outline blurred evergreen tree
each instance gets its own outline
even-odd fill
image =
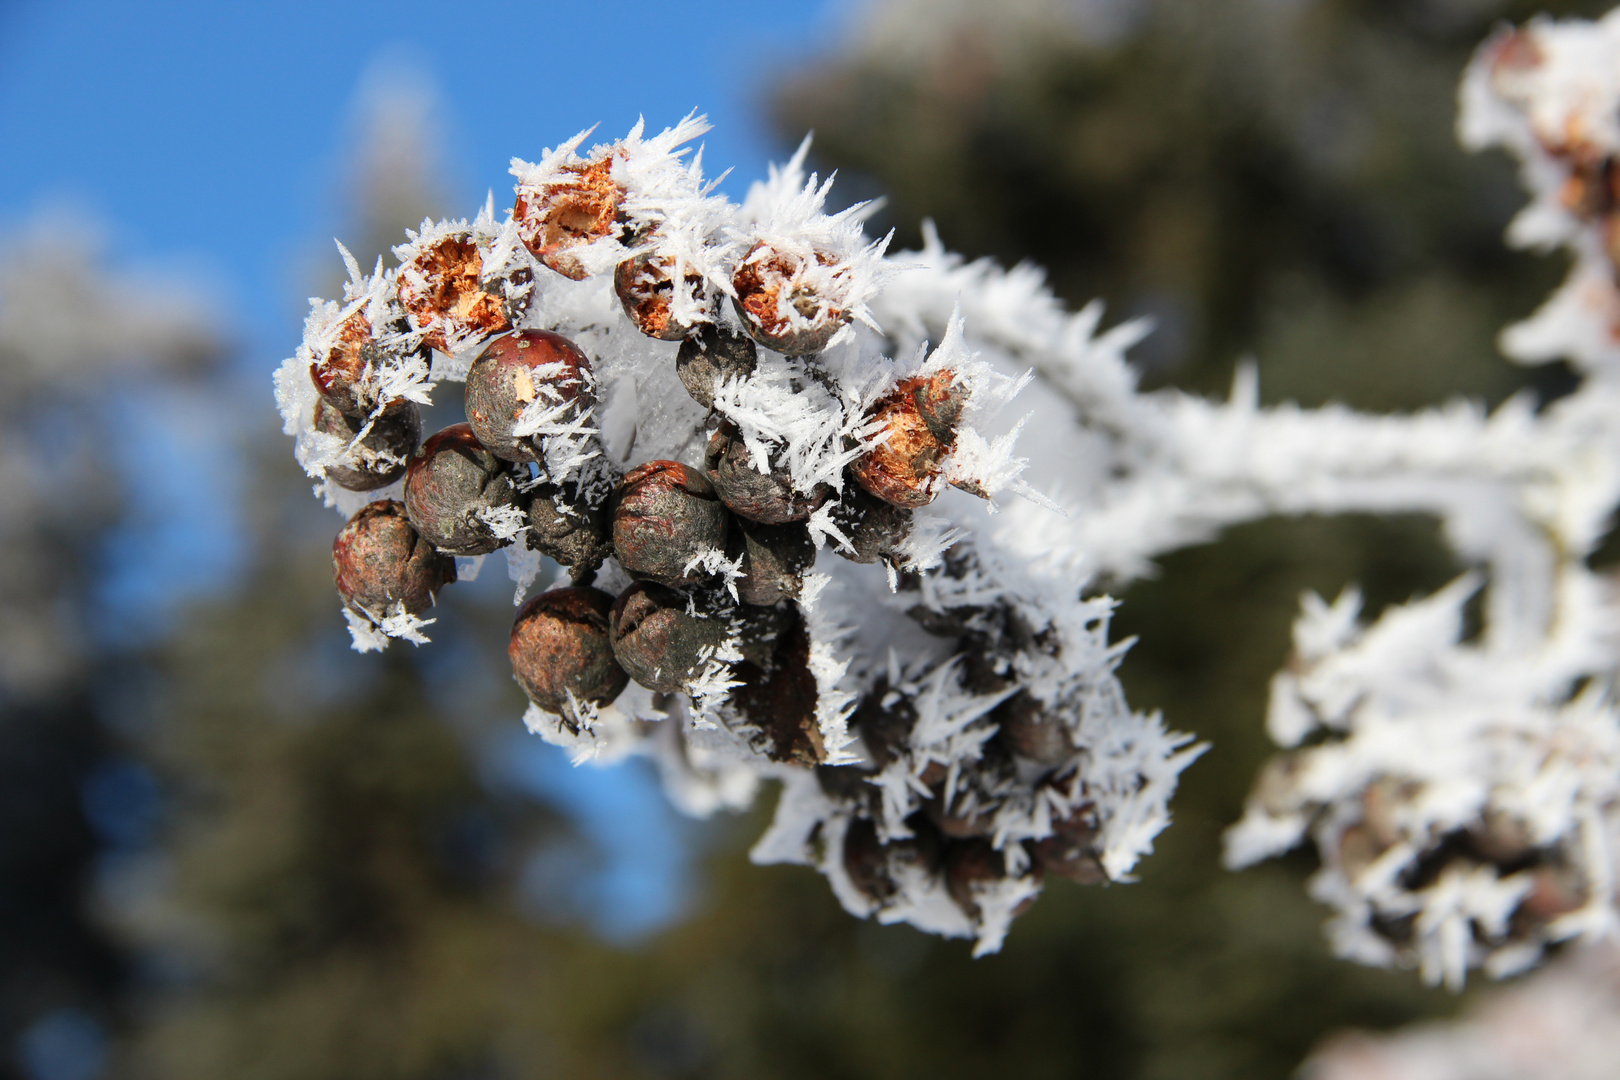
[[[1388,1026],[1455,1006],[1408,974],[1370,971],[1331,958],[1319,932],[1324,913],[1304,896],[1305,858],[1230,875],[1217,868],[1219,841],[1268,749],[1261,728],[1267,679],[1282,661],[1299,591],[1363,583],[1373,609],[1441,583],[1457,570],[1424,519],[1263,522],[1165,560],[1162,576],[1126,591],[1116,633],[1143,635],[1123,667],[1133,702],[1216,744],[1186,778],[1172,826],[1134,885],[1085,890],[1055,882],[995,957],[972,962],[965,945],[850,919],[810,871],[745,863],[761,814],[730,823],[710,856],[706,898],[695,916],[640,946],[616,947],[524,912],[521,881],[529,854],[564,828],[556,818],[490,784],[479,768],[489,731],[516,726],[521,704],[500,659],[509,610],[448,591],[431,647],[362,658],[346,652],[328,583],[326,544],[334,525],[285,465],[263,466],[255,506],[260,559],[241,594],[197,612],[163,662],[166,717],[151,745],[178,796],[163,900],[123,913],[151,955],[155,994],[131,1065],[162,1077],[1094,1077],[1187,1080],[1286,1077],[1323,1033],[1346,1024]],[[1479,0],[1224,0],[935,2],[871,6],[847,50],[790,76],[773,99],[785,135],[816,128],[818,159],[859,195],[888,193],[887,217],[910,243],[927,215],[958,250],[1046,264],[1060,293],[1076,303],[1100,295],[1162,324],[1141,355],[1153,383],[1220,391],[1238,354],[1256,352],[1267,397],[1400,409],[1463,393],[1499,400],[1529,379],[1493,356],[1494,333],[1545,296],[1559,268],[1502,250],[1500,232],[1519,200],[1505,161],[1466,157],[1450,136],[1456,77],[1493,17],[1525,15],[1526,5]],[[356,225],[356,253],[383,252],[431,201],[395,190],[388,205],[412,208]]]
[[[127,976],[127,957],[94,918],[85,892],[106,860],[142,835],[151,809],[145,774],[126,753],[116,729],[123,664],[104,595],[107,572],[134,541],[126,528],[146,510],[128,475],[106,465],[109,434],[138,439],[126,412],[144,380],[176,388],[209,371],[225,351],[218,329],[196,296],[113,270],[92,227],[58,214],[24,222],[0,237],[0,529],[0,957],[0,1076],[34,1076],[55,1060],[99,1060]]]

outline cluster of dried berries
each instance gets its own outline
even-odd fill
[[[489,203],[474,221],[426,222],[394,251],[401,265],[364,274],[353,259],[343,301],[314,304],[299,354],[278,374],[278,393],[299,457],[329,503],[353,516],[334,546],[335,578],[358,649],[382,648],[392,636],[420,642],[437,590],[484,556],[504,550],[521,601],[546,559],[562,568],[552,586],[521,605],[509,639],[512,671],[531,702],[527,725],[582,758],[642,752],[658,757],[675,796],[698,810],[746,799],[761,776],[817,786],[817,800],[786,798],[774,831],[775,858],[819,864],[849,908],[998,946],[1009,920],[1048,873],[1091,882],[1121,875],[1147,845],[1121,824],[1120,803],[1145,798],[1157,808],[1169,792],[1144,783],[1106,796],[1087,780],[1087,720],[1149,724],[1148,753],[1170,760],[1183,741],[1121,708],[1100,608],[1048,611],[1045,587],[990,568],[967,533],[921,511],[953,487],[987,500],[1019,476],[1010,433],[989,441],[974,427],[1024,384],[966,349],[961,320],[951,319],[937,347],[895,360],[867,305],[893,269],[861,232],[861,208],[823,214],[827,186],[801,177],[802,154],[738,206],[716,195],[681,146],[705,128],[692,119],[651,139],[640,132],[580,156],[578,137],[532,165],[515,161],[516,201],[503,222]],[[442,379],[463,381],[466,419],[422,440],[416,407]]]
[[[1551,109],[1545,108],[1546,88],[1550,67],[1546,46],[1546,24],[1536,23],[1502,30],[1482,49],[1477,68],[1487,77],[1491,93],[1526,115],[1528,133],[1536,140],[1536,150],[1561,168],[1560,182],[1549,187],[1559,206],[1598,235],[1611,262],[1620,257],[1620,177],[1617,173],[1617,157],[1620,153],[1615,122],[1610,117],[1593,124],[1588,113],[1608,88],[1583,91],[1576,88]]]
[[[1620,840],[1620,714],[1616,710],[1616,635],[1620,614],[1613,579],[1590,562],[1612,524],[1620,488],[1612,479],[1586,487],[1585,476],[1614,476],[1620,412],[1620,279],[1615,164],[1620,158],[1620,11],[1597,22],[1533,20],[1519,29],[1503,27],[1481,46],[1462,81],[1459,133],[1471,148],[1504,147],[1515,156],[1531,199],[1507,232],[1513,246],[1567,249],[1572,264],[1566,281],[1533,315],[1502,333],[1502,350],[1522,363],[1562,360],[1584,376],[1569,395],[1538,409],[1510,406],[1439,429],[1437,411],[1412,417],[1390,448],[1381,477],[1366,450],[1345,462],[1354,484],[1383,498],[1397,488],[1428,491],[1417,502],[1442,521],[1461,555],[1486,571],[1364,622],[1353,590],[1330,604],[1308,595],[1295,629],[1293,656],[1273,680],[1267,728],[1284,751],[1261,773],[1242,818],[1227,834],[1227,863],[1238,868],[1309,841],[1321,858],[1310,893],[1334,909],[1328,933],[1337,952],[1365,963],[1417,967],[1427,980],[1460,988],[1475,967],[1497,978],[1522,971],[1561,943],[1612,936],[1620,908],[1614,853]],[[1312,438],[1363,448],[1366,440],[1313,418]],[[1470,632],[1467,608],[1486,580],[1483,630]],[[1358,419],[1362,432],[1395,430],[1383,417]],[[1294,484],[1331,487],[1320,467]],[[1339,497],[1337,513],[1370,505]],[[1470,534],[1465,522],[1497,522]],[[1265,439],[1249,429],[1250,450]]]

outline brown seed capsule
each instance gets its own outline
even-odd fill
[[[720,500],[734,513],[755,522],[775,524],[804,520],[833,494],[829,485],[819,484],[811,495],[805,495],[796,491],[788,474],[772,465],[771,471],[763,473],[756,469],[746,445],[733,426],[724,423],[711,437],[706,450],[705,463],[706,474]]]
[[[910,534],[912,511],[884,501],[870,494],[856,483],[847,482],[831,512],[832,521],[849,541],[849,548],[834,541],[831,546],[839,555],[859,563],[871,563],[894,557]]]
[[[675,461],[650,461],[627,473],[614,497],[612,513],[613,548],[619,562],[631,575],[668,584],[696,583],[703,575],[701,568],[685,569],[694,558],[709,550],[724,550],[729,517],[704,475]]]
[[[615,290],[627,315],[643,334],[659,340],[674,341],[684,339],[693,329],[693,323],[678,321],[674,314],[674,260],[652,252],[645,252],[617,264],[614,274]],[[683,285],[696,310],[704,308],[705,281],[702,275],[688,266],[682,275]]]
[[[386,486],[405,474],[408,458],[416,449],[421,437],[421,418],[415,403],[400,401],[383,412],[372,424],[370,432],[346,456],[343,464],[327,465],[326,476],[335,483],[350,490],[367,491]],[[369,422],[365,418],[347,416],[323,398],[317,400],[313,423],[314,430],[351,442]]]
[[[1590,889],[1578,871],[1571,867],[1552,864],[1537,867],[1530,871],[1532,887],[1521,903],[1516,920],[1523,918],[1539,928],[1559,917],[1584,907],[1588,901]]]
[[[935,796],[923,802],[923,809],[943,835],[953,838],[965,838],[990,835],[994,829],[994,814],[997,807],[993,805],[980,807],[971,811],[967,809],[960,795],[948,803],[937,790]]]
[[[526,330],[498,337],[489,343],[468,371],[465,387],[465,410],[472,431],[490,452],[509,461],[543,461],[541,435],[513,435],[513,429],[528,406],[537,401],[559,407],[556,423],[570,423],[580,419],[595,403],[589,360],[573,342],[550,331]]]
[[[777,639],[775,647],[763,667],[745,659],[734,666],[732,676],[742,683],[732,691],[731,701],[748,721],[759,728],[764,738],[763,752],[774,761],[814,765],[826,760],[826,751],[816,716],[818,693],[815,679],[809,669],[810,638],[802,616],[795,607],[787,609],[792,620]]]
[[[1468,829],[1466,834],[1468,847],[1481,858],[1501,866],[1519,864],[1532,857],[1538,845],[1532,828],[1528,822],[1497,810],[1486,810],[1483,819]]]
[[[750,337],[713,324],[705,324],[684,339],[677,353],[677,374],[693,399],[705,408],[712,408],[714,391],[717,385],[729,381],[745,379],[755,371],[757,364],[757,347]]]
[[[469,234],[448,236],[422,247],[400,269],[398,277],[398,298],[412,319],[413,327],[423,332],[423,345],[450,354],[471,341],[505,331],[510,327],[505,297],[485,291],[482,282],[482,257]]]
[[[431,606],[440,587],[456,580],[454,560],[438,552],[412,527],[400,502],[379,499],[358,511],[338,534],[333,547],[334,583],[345,604],[381,618],[395,603],[403,603],[405,611],[417,615]]]
[[[516,505],[516,492],[511,468],[484,448],[466,423],[450,426],[428,438],[408,466],[403,499],[411,522],[427,540],[442,551],[465,556],[489,553],[511,542],[500,538],[481,514]]]
[[[1371,831],[1363,823],[1346,828],[1340,835],[1336,854],[1342,871],[1351,879],[1356,878],[1376,861],[1385,851]]]
[[[528,547],[571,569],[575,584],[589,582],[603,561],[612,551],[606,507],[591,505],[579,496],[574,485],[544,485],[535,491],[528,505]]]
[[[870,418],[880,423],[887,438],[850,464],[849,474],[869,492],[898,507],[917,508],[932,502],[943,486],[943,467],[955,442],[955,425],[963,404],[961,391],[951,385],[952,372],[941,372],[930,376],[907,379],[876,404]]]
[[[872,900],[881,903],[893,897],[898,890],[890,872],[888,851],[879,839],[873,821],[863,817],[850,822],[845,832],[842,855],[843,866],[851,881],[858,890]]]
[[[992,710],[991,717],[999,726],[997,739],[1008,750],[1027,760],[1046,766],[1056,766],[1069,760],[1076,753],[1067,726],[1060,717],[1048,711],[1039,700],[1024,690],[1020,690]]]
[[[1003,855],[986,840],[977,838],[954,842],[946,848],[944,874],[947,891],[958,906],[972,918],[978,918],[981,912],[975,895],[977,889],[1003,879],[1006,875]]]
[[[515,677],[531,701],[542,709],[573,720],[569,694],[581,702],[603,705],[613,702],[630,680],[615,659],[609,633],[609,616],[615,598],[592,587],[554,589],[531,598],[518,613],[510,635],[509,656]]]
[[[822,350],[851,317],[833,299],[823,294],[829,279],[835,286],[840,275],[837,270],[828,275],[811,272],[813,267],[834,267],[833,257],[818,253],[813,263],[797,255],[780,251],[761,241],[746,255],[733,275],[734,304],[750,334],[760,344],[787,355],[802,355]],[[823,279],[820,288],[811,278]]]
[[[836,802],[866,807],[871,806],[878,789],[870,782],[878,776],[874,771],[854,765],[818,765],[814,769],[821,791]]]
[[[869,693],[863,698],[854,715],[854,725],[859,731],[868,751],[879,768],[884,768],[899,756],[909,739],[917,719],[916,709],[910,700],[898,692],[890,689],[886,678],[880,676]]]
[[[1033,853],[1036,863],[1045,873],[1064,877],[1083,885],[1100,884],[1109,879],[1101,863],[1095,844],[1097,834],[1093,808],[1087,804],[1079,807],[1067,818],[1054,821],[1052,835],[1035,843]]]
[[[784,600],[797,598],[802,588],[804,574],[815,563],[816,551],[806,528],[803,524],[764,525],[738,519],[738,528],[734,534],[741,546],[743,576],[735,582],[740,601],[747,605],[770,606]]]
[[[786,604],[771,606],[739,606],[729,611],[727,615],[736,644],[744,660],[763,669],[769,665],[783,633],[792,627],[799,616],[798,609]]]
[[[623,592],[615,602],[610,615],[610,638],[617,662],[638,684],[661,693],[683,693],[727,637],[727,627],[723,619],[689,614],[685,596],[655,583],[639,580]]]
[[[347,317],[339,328],[336,341],[326,354],[312,362],[310,369],[311,379],[321,397],[338,410],[351,416],[364,416],[374,404],[365,385],[368,371],[374,369],[381,356],[381,350],[372,333],[371,325],[362,312],[356,311]]]
[[[600,239],[621,234],[624,218],[620,210],[625,190],[611,178],[612,154],[595,163],[563,166],[557,179],[536,190],[526,189],[519,192],[513,212],[521,239],[530,252],[545,265],[572,280],[582,280],[589,275],[574,249]]]
[[[928,875],[939,873],[945,842],[923,816],[914,814],[905,822],[914,835],[884,844],[879,839],[874,822],[864,817],[853,820],[846,829],[842,854],[845,869],[857,889],[876,902],[883,903],[898,892],[897,878],[909,867]]]

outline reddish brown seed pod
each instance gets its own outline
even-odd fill
[[[694,400],[706,409],[713,407],[714,390],[718,384],[747,378],[757,368],[757,347],[750,337],[713,324],[705,324],[684,339],[677,353],[677,375]]]
[[[804,257],[774,249],[762,241],[746,255],[733,275],[734,305],[750,334],[760,344],[787,355],[803,355],[821,350],[849,320],[849,314],[808,279]],[[833,257],[819,253],[814,260],[821,267],[834,266]]]
[[[564,424],[578,419],[595,404],[589,360],[572,341],[556,333],[540,330],[527,330],[504,335],[490,342],[469,369],[465,385],[465,409],[472,432],[491,453],[510,461],[542,461],[541,436],[514,436],[513,429],[528,406],[537,401],[566,406],[557,421]]]
[[[989,835],[994,829],[994,808],[969,811],[962,806],[959,798],[948,804],[941,794],[937,794],[923,803],[923,809],[943,835],[953,838],[969,838]]]
[[[456,580],[455,560],[438,552],[409,523],[402,503],[381,499],[362,508],[346,524],[335,539],[333,547],[334,584],[346,605],[380,617],[398,602],[411,614],[419,614],[431,606],[440,587]]]
[[[325,354],[311,363],[310,372],[311,380],[321,397],[339,411],[352,416],[364,416],[372,406],[365,384],[367,371],[374,367],[380,357],[380,349],[373,335],[371,324],[362,312],[356,311],[348,316],[340,326],[334,343]]]
[[[1559,917],[1580,909],[1588,903],[1590,887],[1573,867],[1554,865],[1541,865],[1530,871],[1531,889],[1522,901],[1515,915],[1515,922],[1526,921],[1538,930]]]
[[[720,500],[734,513],[751,521],[767,524],[782,524],[806,519],[832,495],[831,486],[818,484],[813,494],[805,495],[796,491],[788,474],[774,467],[764,474],[756,469],[744,441],[730,424],[724,424],[710,437],[705,456],[706,474]]]
[[[814,771],[821,791],[835,802],[843,805],[863,808],[869,811],[876,810],[881,800],[879,790],[872,782],[878,775],[876,771],[857,765],[823,765],[816,766]]]
[[[515,507],[516,495],[514,480],[508,465],[484,448],[466,423],[449,426],[427,439],[408,465],[403,501],[411,522],[427,540],[442,551],[464,556],[487,554],[511,541],[501,539],[481,515],[505,507]]]
[[[1076,753],[1067,726],[1059,717],[1048,711],[1038,699],[1022,689],[993,709],[991,717],[999,726],[997,738],[1011,753],[1041,765],[1054,766],[1067,762]]]
[[[880,769],[886,767],[899,756],[909,739],[917,719],[916,708],[909,699],[889,688],[886,677],[880,676],[869,693],[863,698],[854,715],[854,723],[875,763]]]
[[[851,464],[848,472],[866,491],[898,507],[914,509],[931,503],[943,486],[942,470],[955,441],[954,427],[962,407],[962,394],[950,386],[951,372],[941,372],[930,376],[907,379],[877,403],[871,414],[886,438]]]
[[[615,291],[627,316],[644,335],[660,340],[675,341],[684,339],[694,328],[692,323],[679,321],[674,314],[674,260],[651,252],[645,252],[617,264],[614,274]],[[687,266],[682,276],[683,287],[694,305],[701,309],[704,303],[705,281],[701,274]]]
[[[610,640],[617,662],[638,684],[661,693],[683,693],[728,636],[725,621],[689,613],[686,596],[652,582],[642,581],[633,584],[616,599],[609,617]]]
[[[377,417],[368,433],[349,453],[343,463],[326,466],[326,478],[349,490],[367,491],[386,486],[405,474],[409,457],[416,449],[421,437],[420,413],[414,403],[400,400]],[[365,427],[367,419],[345,415],[323,397],[317,400],[313,423],[314,430],[351,442]]]
[[[833,522],[850,543],[848,547],[834,541],[831,546],[840,555],[857,563],[871,563],[895,557],[910,534],[912,511],[889,503],[872,495],[857,483],[847,481],[837,502],[833,506],[830,516]]]
[[[870,899],[881,904],[894,896],[898,891],[897,878],[909,868],[930,876],[939,873],[945,843],[929,822],[920,815],[914,815],[905,822],[914,834],[909,838],[883,843],[878,836],[875,823],[864,816],[851,821],[845,832],[842,854],[844,867],[855,887]]]
[[[980,888],[994,883],[1006,877],[1004,857],[986,839],[974,838],[950,843],[945,852],[944,875],[947,891],[955,903],[973,919],[981,914],[975,893]]]
[[[686,569],[693,559],[710,550],[725,550],[729,515],[702,474],[676,461],[651,461],[637,467],[625,476],[613,499],[612,522],[613,549],[619,562],[631,575],[668,584],[694,583],[702,576],[702,569]]]
[[[1044,873],[1064,877],[1083,885],[1099,884],[1109,880],[1095,843],[1097,834],[1093,808],[1085,803],[1065,818],[1053,821],[1053,835],[1035,842],[1032,853],[1038,866]]]
[[[734,538],[741,548],[742,561],[740,567],[743,574],[735,583],[740,601],[746,605],[767,606],[799,597],[804,575],[815,562],[816,552],[806,527],[802,524],[764,525],[739,519]]]
[[[451,235],[420,247],[412,259],[403,265],[398,276],[398,294],[401,305],[408,311],[426,346],[447,353],[455,352],[465,341],[506,331],[510,325],[503,297],[484,291],[482,284],[482,256],[470,236]]]
[[[551,590],[529,599],[520,610],[514,622],[509,640],[509,657],[515,677],[531,701],[543,710],[572,719],[569,694],[582,703],[608,705],[623,691],[630,678],[615,659],[609,632],[609,617],[615,598],[589,586]]]
[[[762,732],[764,754],[775,761],[811,766],[826,760],[827,755],[816,715],[818,693],[815,679],[809,669],[810,638],[802,616],[795,607],[789,610],[790,621],[777,638],[774,648],[761,666],[745,659],[734,666],[733,675],[741,684],[731,692],[731,702],[745,718]]]
[[[893,897],[898,889],[890,873],[889,854],[878,837],[874,821],[863,817],[851,821],[845,831],[842,854],[843,867],[855,888],[872,900],[881,903]]]
[[[625,189],[611,178],[612,155],[594,163],[564,166],[560,177],[539,189],[519,191],[513,212],[522,242],[541,263],[570,279],[582,280],[589,275],[574,249],[600,239],[621,234],[624,217],[620,211]]]

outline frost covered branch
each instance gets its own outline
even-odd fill
[[[991,952],[1049,873],[1094,882],[1126,879],[1164,826],[1178,774],[1200,751],[1127,705],[1114,674],[1123,650],[1107,640],[1112,601],[1084,593],[1085,572],[1070,552],[1031,561],[1008,546],[998,496],[1021,495],[1048,530],[1065,524],[1017,451],[1030,365],[976,328],[984,296],[909,292],[926,256],[886,254],[887,241],[864,236],[865,206],[826,214],[829,183],[804,174],[805,147],[737,205],[716,194],[690,144],[707,126],[692,116],[671,130],[583,149],[584,134],[513,168],[517,199],[503,222],[488,203],[472,221],[425,222],[369,274],[345,251],[350,277],[341,301],[314,300],[301,347],[277,375],[277,397],[298,458],[327,502],[351,517],[333,548],[337,584],[358,650],[379,649],[393,636],[425,643],[426,613],[462,558],[505,549],[520,603],[544,555],[574,579],[524,603],[512,632],[512,668],[532,701],[525,724],[584,762],[644,753],[657,759],[674,800],[697,814],[748,803],[763,777],[785,784],[776,818],[753,857],[818,866],[850,911],[973,940]],[[416,408],[447,380],[465,382],[466,420],[422,442]],[[1124,340],[1068,330],[1063,342],[1104,355]],[[1067,433],[1074,421],[1059,397],[1042,415]]]
[[[1574,252],[1572,277],[1537,315],[1503,334],[1505,351],[1525,364],[1566,357],[1585,376],[1579,390],[1545,407],[1515,398],[1491,413],[1465,403],[1398,417],[1260,404],[1255,372],[1240,367],[1228,401],[1140,391],[1124,354],[1148,329],[1134,322],[1103,330],[1101,305],[1066,313],[1034,269],[963,261],[928,230],[922,251],[892,253],[862,232],[863,207],[826,215],[827,184],[804,174],[805,148],[735,205],[716,193],[688,144],[707,130],[701,118],[582,151],[584,134],[514,169],[517,201],[501,223],[491,201],[472,222],[427,222],[368,276],[353,258],[343,300],[315,302],[301,350],[277,375],[283,418],[320,493],[351,518],[335,556],[359,648],[410,636],[460,557],[506,549],[520,601],[544,554],[574,578],[524,604],[512,634],[513,671],[533,702],[525,723],[581,760],[652,755],[675,802],[697,814],[747,804],[763,777],[783,781],[777,815],[753,857],[816,865],[850,912],[972,939],[992,951],[1048,875],[1123,882],[1163,828],[1178,775],[1201,749],[1127,706],[1114,672],[1123,650],[1107,638],[1112,602],[1086,586],[1142,575],[1159,555],[1274,514],[1432,514],[1472,572],[1439,593],[1362,621],[1356,594],[1305,601],[1289,666],[1274,681],[1268,728],[1287,753],[1267,767],[1226,850],[1237,867],[1313,840],[1323,861],[1311,891],[1336,911],[1329,933],[1340,953],[1368,963],[1409,965],[1456,986],[1475,965],[1499,976],[1534,964],[1550,943],[1611,933],[1616,915],[1612,852],[1620,835],[1620,719],[1613,702],[1620,612],[1611,582],[1586,563],[1620,503],[1620,302],[1615,283],[1620,15],[1597,24],[1538,22],[1488,41],[1463,80],[1461,134],[1470,147],[1502,146],[1519,157],[1533,201],[1509,232],[1512,243]],[[414,405],[445,380],[465,381],[468,421],[417,443]]]

